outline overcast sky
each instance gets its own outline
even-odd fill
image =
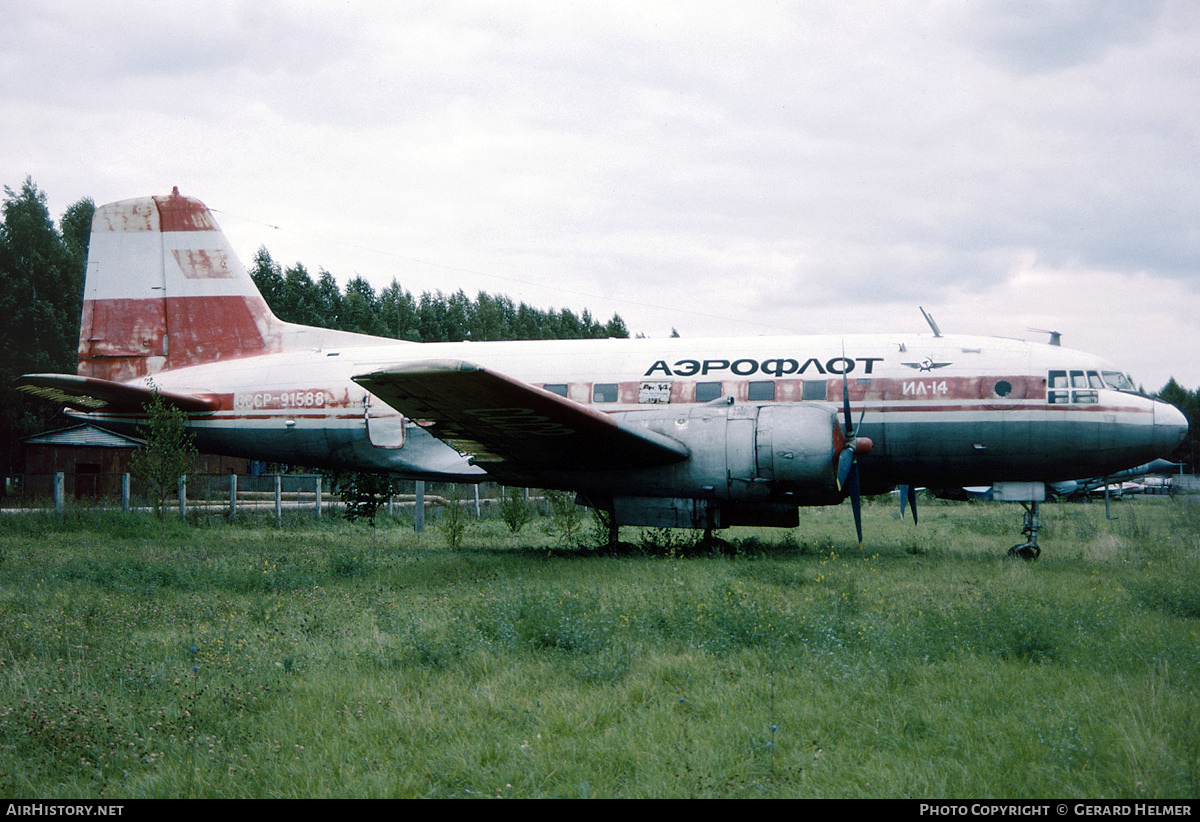
[[[104,202],[180,190],[209,204],[246,263],[264,245],[280,263],[328,269],[343,283],[360,273],[381,290],[395,278],[409,291],[497,292],[542,308],[588,309],[601,321],[618,312],[636,334],[683,337],[928,330],[917,306],[930,310],[944,331],[1046,339],[1029,328],[1063,331],[1064,344],[1106,356],[1154,391],[1173,375],[1188,388],[1200,388],[1200,5],[1191,0],[699,2],[145,2],[97,3],[0,0],[0,183],[16,189],[27,175],[47,193],[54,218],[81,196]]]

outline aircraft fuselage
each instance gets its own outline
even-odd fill
[[[136,434],[154,392],[184,412],[202,450],[296,465],[387,472],[397,477],[474,482],[491,479],[510,485],[574,490],[585,504],[613,513],[612,523],[716,528],[739,523],[791,525],[799,506],[837,503],[849,494],[857,520],[861,494],[901,485],[942,487],[1007,483],[1040,483],[1110,474],[1170,454],[1188,430],[1180,411],[1137,393],[1128,377],[1096,357],[1054,345],[968,336],[932,334],[790,336],[731,339],[644,339],[414,344],[286,323],[274,316],[203,202],[174,191],[170,194],[101,205],[93,216],[76,375],[24,375],[17,387],[76,409],[102,426]]]
[[[737,443],[738,420],[756,420],[765,408],[796,405],[836,413],[845,381],[854,417],[875,447],[863,462],[865,484],[879,489],[902,483],[929,485],[973,485],[1012,480],[1051,481],[1109,473],[1153,458],[1176,444],[1183,418],[1173,407],[1102,382],[1114,369],[1099,358],[1066,348],[998,338],[919,335],[850,335],[691,340],[606,340],[421,344],[387,342],[247,357],[154,374],[154,385],[179,392],[212,394],[220,398],[220,410],[192,417],[190,424],[202,449],[294,464],[382,470],[404,477],[478,481],[488,476],[457,451],[426,433],[419,420],[405,419],[351,380],[352,376],[418,358],[466,359],[621,418],[637,417],[667,436],[720,423],[721,452],[735,464],[701,471],[712,483],[736,484],[739,460],[747,476],[754,476],[759,455],[753,435]],[[96,419],[108,427],[129,428],[132,420],[117,414]],[[640,485],[635,475],[611,479],[625,489]],[[1065,375],[1066,388],[1051,388],[1052,373]],[[610,479],[596,475],[592,481],[606,486]]]

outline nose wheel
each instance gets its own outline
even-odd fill
[[[1037,536],[1040,525],[1038,515],[1038,502],[1021,503],[1025,510],[1023,531],[1026,541],[1011,547],[1008,552],[1008,556],[1020,558],[1029,561],[1035,560],[1039,557],[1041,552],[1037,540]]]

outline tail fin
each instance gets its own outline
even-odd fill
[[[78,374],[119,381],[194,364],[280,351],[285,324],[275,318],[205,205],[196,199],[181,196],[176,188],[171,195],[120,201],[99,207],[93,217],[80,332]]]

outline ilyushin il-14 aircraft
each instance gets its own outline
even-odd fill
[[[1170,454],[1187,433],[1187,419],[1173,406],[1139,394],[1129,376],[1100,358],[1056,345],[990,337],[943,335],[928,316],[931,333],[723,338],[414,343],[286,323],[274,316],[204,203],[175,192],[103,205],[93,215],[76,374],[29,374],[17,381],[21,390],[66,404],[70,412],[111,430],[137,434],[153,395],[183,411],[198,448],[204,451],[307,466],[382,472],[401,478],[469,483],[492,480],[509,486],[571,490],[579,503],[607,514],[613,541],[621,525],[718,529],[736,525],[795,527],[800,507],[850,502],[861,545],[861,496],[907,487],[901,498],[913,506],[912,488],[992,485],[995,497],[1024,504],[1024,541],[1009,552],[1029,559],[1038,556],[1038,510],[1047,482],[1106,475]]]

